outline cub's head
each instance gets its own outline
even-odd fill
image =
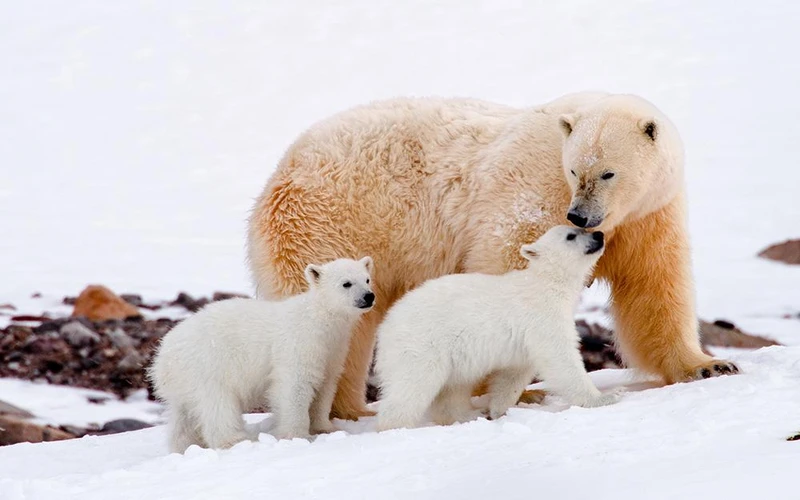
[[[373,269],[373,261],[371,257],[365,257],[360,260],[338,259],[322,265],[310,264],[305,268],[305,276],[310,288],[316,293],[321,294],[329,308],[340,310],[350,310],[354,312],[365,312],[371,309],[374,304],[375,298],[371,283],[371,276]]]
[[[571,203],[565,218],[576,227],[609,230],[630,217],[638,218],[658,210],[671,201],[681,190],[683,179],[683,145],[675,127],[658,109],[646,100],[631,95],[611,95],[558,119],[564,138],[562,156],[564,172],[572,193]]]
[[[531,262],[531,266],[541,267],[546,265],[565,270],[583,278],[590,272],[604,251],[604,236],[602,232],[589,232],[582,229],[562,225],[553,227],[534,242],[521,247],[520,254]]]

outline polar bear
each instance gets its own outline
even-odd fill
[[[336,416],[350,418],[371,414],[365,407],[365,385],[374,344],[374,331],[388,308],[407,291],[429,279],[453,273],[476,272],[498,275],[526,265],[517,250],[555,225],[569,223],[605,232],[607,246],[593,277],[610,284],[617,345],[627,364],[661,376],[668,384],[736,372],[736,365],[704,355],[699,343],[685,214],[684,159],[681,137],[669,119],[651,103],[637,96],[591,92],[570,94],[535,108],[519,109],[478,100],[429,98],[384,100],[342,112],[311,127],[290,146],[256,203],[249,221],[249,262],[259,296],[282,297],[305,290],[302,263],[343,256],[371,255],[386,265],[376,271],[378,306],[358,322],[333,408]]]
[[[542,378],[554,392],[566,398],[571,404],[588,407],[611,404],[619,398],[617,391],[603,394],[595,387],[584,368],[573,313],[585,281],[603,251],[603,233],[556,225],[532,244],[522,246],[519,253],[530,262],[527,268],[498,275],[472,273],[451,275],[428,281],[405,295],[390,308],[377,333],[376,371],[382,394],[378,415],[378,430],[417,426],[431,403],[434,422],[444,425],[466,421],[475,416],[470,401],[473,386],[491,374],[488,415],[492,420],[504,415],[535,376]]]
[[[178,325],[163,338],[149,373],[157,395],[168,406],[171,452],[182,452],[192,444],[217,448],[226,448],[249,437],[246,433],[242,413],[258,405],[269,404],[276,418],[275,435],[279,438],[306,438],[311,433],[334,431],[329,415],[337,383],[342,371],[352,330],[359,317],[373,307],[375,298],[370,280],[374,264],[370,256],[358,260],[340,259],[321,265],[308,265],[304,272],[310,288],[308,292],[277,302],[238,298],[211,304]]]

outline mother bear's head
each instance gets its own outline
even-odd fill
[[[676,128],[657,108],[644,99],[630,95],[613,95],[599,100],[572,113],[560,116],[558,121],[564,137],[562,157],[564,172],[572,193],[572,199],[565,218],[575,226],[586,228],[610,229],[627,220],[635,219],[656,211],[674,199],[682,187],[683,177],[683,146]]]

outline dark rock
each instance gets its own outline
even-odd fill
[[[42,296],[42,294],[38,292],[34,292],[31,296],[31,298],[41,298]]]
[[[59,429],[69,434],[70,434],[76,438],[80,438],[88,434],[88,429],[82,427],[71,425],[60,425]]]
[[[208,303],[208,299],[204,298],[195,299],[187,293],[181,292],[174,301],[169,304],[175,306],[180,306],[186,309],[191,312],[196,312]]]
[[[216,301],[227,300],[233,298],[251,298],[247,295],[238,293],[230,292],[214,292],[212,297],[212,301]]]
[[[757,255],[760,257],[777,261],[792,265],[800,265],[800,239],[792,239],[781,243],[772,245],[762,251]]]
[[[100,396],[87,396],[87,401],[93,404],[97,404],[100,405],[104,404],[112,398]]]
[[[736,326],[734,324],[728,321],[724,320],[714,320],[713,324],[718,327],[729,330],[733,330]]]
[[[131,350],[117,363],[117,367],[122,373],[134,372],[142,369],[145,362],[144,357],[135,350]]]
[[[141,295],[135,294],[121,294],[120,297],[126,302],[134,306],[139,307],[143,304],[143,301]]]
[[[97,343],[100,341],[100,337],[96,332],[77,321],[71,321],[61,326],[60,331],[61,336],[71,345],[75,347],[82,347],[92,345]]]
[[[11,321],[18,322],[42,322],[49,321],[51,318],[47,316],[29,315],[17,315],[11,317]]]
[[[126,334],[124,330],[120,328],[115,328],[106,334],[110,341],[111,341],[112,345],[122,351],[125,351],[134,347],[135,347],[136,343],[130,336]]]
[[[9,303],[3,303],[5,304],[0,304],[0,310],[9,311],[16,311],[17,309],[15,306]]]
[[[110,434],[133,431],[151,427],[153,425],[134,419],[116,419],[118,420],[113,420],[106,423],[101,427],[99,432],[105,434]]]

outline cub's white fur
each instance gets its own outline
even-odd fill
[[[527,269],[512,271],[504,275],[456,274],[428,281],[399,300],[389,311],[385,320],[379,327],[376,368],[383,396],[379,408],[379,430],[419,425],[430,406],[434,422],[441,424],[466,421],[476,416],[470,402],[471,389],[487,375],[492,375],[489,391],[489,418],[499,418],[514,404],[534,375],[544,379],[554,392],[567,398],[571,404],[589,407],[609,404],[618,400],[618,393],[602,394],[594,385],[585,370],[578,347],[579,337],[574,324],[574,308],[584,285],[603,249],[602,234],[556,225],[534,243],[521,246],[521,254],[529,261]]]
[[[170,447],[173,452],[182,452],[192,444],[224,449],[249,437],[241,414],[258,405],[269,404],[276,418],[275,435],[279,438],[308,437],[310,433],[334,431],[329,415],[338,380],[342,372],[352,329],[361,315],[372,307],[374,299],[370,282],[373,259],[366,257],[359,261],[340,259],[321,265],[309,265],[304,271],[310,287],[308,292],[277,302],[248,299],[233,299],[211,304],[178,325],[164,337],[149,373],[157,394],[168,406],[170,423]]]

